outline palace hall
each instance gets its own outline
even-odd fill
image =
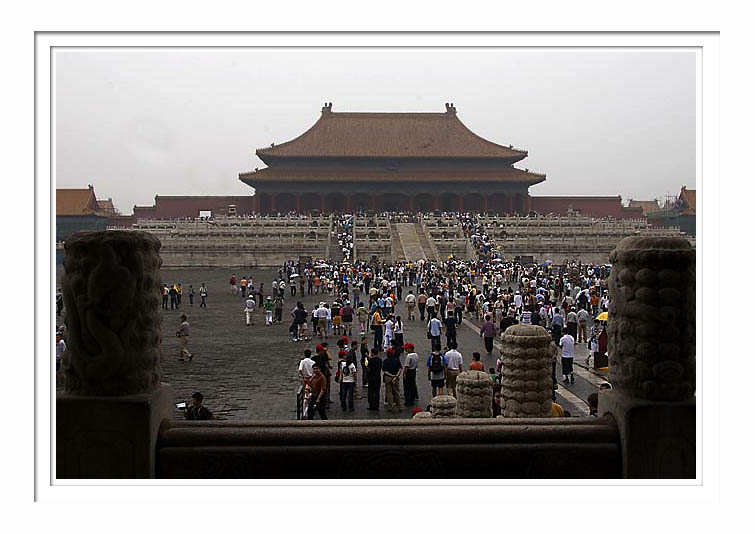
[[[546,176],[513,166],[528,156],[527,151],[494,143],[475,134],[462,123],[453,104],[448,102],[444,113],[406,113],[332,112],[332,103],[326,103],[318,120],[306,131],[292,140],[256,150],[256,154],[268,167],[240,174],[238,179],[255,188],[252,211],[260,213],[313,212],[402,211],[406,212],[463,211],[525,214],[532,209],[528,188],[545,180]]]

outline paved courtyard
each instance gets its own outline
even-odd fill
[[[297,367],[305,348],[314,349],[315,341],[294,343],[289,338],[290,312],[297,300],[301,300],[309,310],[321,300],[328,300],[320,296],[291,297],[287,288],[282,324],[264,326],[264,313],[257,310],[254,326],[245,326],[244,299],[230,292],[229,279],[232,271],[222,269],[208,270],[183,269],[162,271],[163,283],[181,283],[184,289],[183,303],[179,310],[161,310],[163,339],[161,348],[163,380],[174,387],[176,403],[189,400],[193,391],[202,391],[206,406],[220,419],[291,420],[296,418],[296,392],[299,385]],[[566,386],[560,383],[556,400],[574,416],[585,415],[587,411],[586,399],[604,379],[575,364],[576,383]],[[330,396],[334,402],[328,410],[328,418],[336,419],[409,418],[412,410],[405,407],[400,413],[392,413],[382,407],[379,412],[367,411],[366,388],[356,387],[362,398],[355,400],[355,411],[350,413],[341,411],[336,384]],[[481,352],[486,369],[495,366],[495,357],[486,358],[482,340],[473,324],[466,320],[458,334],[459,349],[463,356],[465,369],[473,351]],[[423,364],[430,351],[430,342],[425,336],[426,326],[418,320],[405,321],[405,341],[414,344]],[[186,314],[191,325],[189,349],[194,355],[193,361],[178,361],[178,341],[174,334],[179,325],[182,312]],[[431,400],[431,388],[423,367],[416,375],[420,398],[416,406],[424,408]],[[271,284],[277,272],[273,270],[252,270],[248,272],[236,272],[237,277],[251,274],[256,285],[264,281],[266,295],[270,293]],[[190,284],[197,290],[203,281],[208,289],[207,308],[200,308],[198,293],[192,307],[189,303],[188,290]],[[585,344],[579,344],[575,362],[581,362],[586,356]],[[336,338],[330,336],[331,354],[335,359],[337,353]],[[405,305],[398,306],[398,314],[406,320]],[[182,413],[176,409],[175,418],[182,418]],[[57,270],[60,279],[62,269]]]

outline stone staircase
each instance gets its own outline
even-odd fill
[[[411,224],[414,228],[419,243],[426,259],[436,262],[440,260],[435,252],[436,249],[432,246],[423,226],[419,221]]]
[[[391,255],[391,262],[404,261],[407,259],[402,244],[400,233],[398,228],[399,224],[395,223],[390,223],[390,233]]]
[[[403,255],[406,260],[415,262],[419,260],[426,260],[430,258],[427,254],[425,249],[422,245],[420,236],[418,235],[415,223],[396,223],[397,232],[403,252]]]

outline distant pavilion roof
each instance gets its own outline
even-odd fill
[[[652,213],[660,211],[661,209],[657,201],[655,200],[649,200],[645,201],[639,200],[635,200],[631,199],[629,203],[629,207],[633,208],[637,207],[642,209],[644,214]]]
[[[326,104],[318,121],[307,131],[290,141],[257,150],[257,155],[268,164],[267,157],[368,157],[391,158],[494,158],[505,159],[512,163],[527,157],[527,151],[497,144],[480,137],[467,128],[457,117],[455,106],[447,104],[445,113],[359,113],[351,112],[335,113],[331,111],[332,104]]]
[[[342,169],[295,169],[275,167],[269,167],[256,171],[240,174],[240,179],[249,184],[267,182],[341,182],[345,183],[366,182],[466,182],[470,184],[484,182],[503,182],[528,183],[532,185],[545,181],[545,175],[531,172],[511,167],[505,170],[482,171],[478,170],[458,170],[454,169],[444,170],[389,170],[361,171],[357,173]]]
[[[56,189],[56,215],[61,216],[72,216],[95,215],[101,216],[105,215],[101,210],[95,195],[93,187],[90,186],[86,189]]]
[[[692,189],[687,189],[686,186],[683,186],[680,192],[679,199],[679,203],[682,210],[681,214],[686,215],[696,215],[696,190]]]

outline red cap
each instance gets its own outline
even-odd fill
[[[406,343],[403,348],[408,351],[414,351],[415,348],[413,344],[409,343]]]
[[[348,342],[348,337],[344,335],[343,337],[342,335],[341,341],[346,342]]]
[[[342,350],[341,349],[338,353],[339,358],[341,356],[346,356],[346,351]]]
[[[395,351],[392,347],[387,349],[386,354],[387,356],[391,356],[395,354]]]
[[[317,344],[316,347],[316,351],[319,352],[324,350],[324,349],[323,345],[319,344]]]

